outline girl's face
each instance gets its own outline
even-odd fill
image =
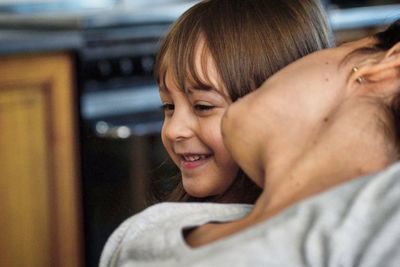
[[[207,87],[197,85],[192,82],[187,84],[185,90],[180,89],[171,73],[167,68],[164,86],[160,85],[160,96],[165,116],[161,134],[163,143],[168,153],[174,162],[180,169],[184,188],[189,195],[196,197],[207,197],[224,193],[234,181],[238,171],[238,167],[224,146],[220,129],[220,125],[223,114],[231,103],[230,98],[221,83],[211,57],[200,59],[200,55],[195,60],[196,67],[201,68],[201,60],[206,59],[205,72],[198,71],[202,81],[206,81]]]

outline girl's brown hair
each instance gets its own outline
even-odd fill
[[[326,19],[325,13],[319,0],[209,0],[198,3],[184,13],[175,23],[162,42],[156,61],[155,76],[160,87],[165,86],[165,78],[167,70],[174,77],[181,89],[185,91],[185,85],[190,81],[207,88],[207,83],[200,78],[199,71],[206,73],[204,63],[201,70],[197,69],[195,63],[195,53],[200,39],[205,44],[201,55],[211,55],[214,61],[222,82],[233,101],[249,93],[257,88],[270,76],[285,66],[299,58],[318,50],[331,47],[332,35]],[[228,202],[253,203],[261,191],[240,171],[233,185],[221,196],[215,196],[204,199],[193,198],[186,194],[180,181],[167,199],[171,201],[205,201]]]

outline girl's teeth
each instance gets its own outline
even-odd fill
[[[191,162],[206,158],[206,156],[204,155],[198,156],[200,155],[195,155],[197,156],[184,156],[184,158],[186,161],[190,161]]]

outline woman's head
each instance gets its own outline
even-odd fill
[[[222,116],[227,107],[234,101],[259,87],[265,79],[289,63],[307,54],[330,46],[330,32],[320,3],[316,0],[246,0],[212,0],[201,2],[190,9],[178,19],[162,43],[157,60],[156,69],[156,77],[160,87],[160,92],[166,115],[162,133],[163,142],[170,156],[182,171],[183,187],[191,195],[199,198],[227,194],[240,172],[223,145],[219,127]],[[248,197],[250,202],[256,197]]]
[[[372,37],[346,44],[340,47],[317,52],[307,56],[282,69],[265,82],[260,89],[230,106],[223,121],[223,132],[227,134],[224,140],[232,155],[240,165],[258,185],[267,187],[269,192],[277,193],[285,182],[285,190],[289,190],[287,184],[300,188],[325,185],[348,179],[379,170],[398,159],[399,155],[400,67],[400,22],[396,22],[387,30]],[[242,149],[251,145],[256,148],[243,153]],[[247,115],[241,115],[245,110]]]

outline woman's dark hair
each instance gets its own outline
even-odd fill
[[[212,56],[221,80],[230,97],[234,101],[259,87],[268,77],[295,60],[320,49],[332,47],[332,36],[324,10],[319,0],[209,0],[200,2],[185,12],[172,27],[162,42],[156,61],[155,72],[155,77],[160,87],[165,86],[165,79],[167,70],[177,82],[181,90],[185,90],[185,85],[189,82],[204,86],[207,81],[201,79],[199,73],[207,73],[205,64],[198,70],[195,63],[195,54],[199,40],[204,41],[203,56]],[[252,203],[256,200],[261,191],[241,170],[230,188],[222,196],[211,196],[204,199],[193,198],[187,195],[180,181],[176,185],[175,189],[167,200],[172,201],[206,201]]]
[[[375,45],[375,47],[381,50],[388,50],[400,41],[400,19],[399,19],[394,22],[385,30],[374,35],[374,38],[376,38],[377,42]]]

